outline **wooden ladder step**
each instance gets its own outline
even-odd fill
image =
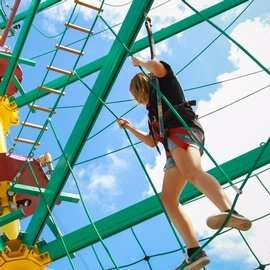
[[[45,107],[38,105],[30,105],[31,108],[35,110],[38,110],[50,113],[53,112],[55,113],[55,111],[53,111],[53,109]]]
[[[74,75],[74,72],[72,71],[70,71],[62,69],[52,66],[47,66],[47,69],[53,71],[63,74],[71,76],[72,75]]]
[[[85,54],[85,53],[79,50],[65,46],[57,44],[56,43],[56,48],[64,51],[72,53],[77,55],[81,55],[81,56]]]
[[[40,144],[41,143],[32,140],[18,137],[14,139],[16,140],[14,141],[25,143],[34,145],[39,146]]]
[[[28,127],[42,130],[46,130],[47,132],[48,128],[46,127],[44,127],[41,125],[36,124],[28,122],[22,122],[21,124],[26,127]]]
[[[44,86],[39,86],[38,89],[44,91],[49,92],[55,94],[64,96],[65,94],[66,93],[55,89]]]
[[[71,23],[66,22],[65,25],[67,27],[83,32],[89,34],[89,33],[94,34],[93,32],[88,29],[84,27],[79,26]]]
[[[100,8],[91,4],[87,3],[83,1],[77,0],[74,1],[74,2],[79,5],[92,9],[102,12],[104,11]]]

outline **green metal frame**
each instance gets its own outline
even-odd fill
[[[14,72],[17,66],[19,58],[23,48],[29,32],[39,6],[41,0],[33,0],[28,10],[26,19],[23,25],[23,27],[16,42],[15,48],[11,58],[7,69],[5,72],[2,83],[0,85],[0,96],[4,96],[8,88],[8,86],[12,78]]]
[[[73,166],[76,161],[93,125],[102,107],[102,105],[96,97],[90,94],[74,128],[69,138],[64,151],[70,165]],[[127,56],[127,50],[115,39],[109,54],[111,56],[107,58],[98,76],[95,84],[93,90],[101,99],[105,100]],[[121,41],[130,49],[144,21],[144,14],[148,12],[154,0],[147,0],[143,1],[137,0],[133,0],[127,15],[118,34]],[[65,184],[70,173],[69,167],[66,162],[65,158],[62,156],[55,168],[45,193],[47,204],[52,209],[62,189]],[[33,245],[37,240],[46,222],[49,212],[43,200],[41,200],[39,205],[29,224],[24,238],[24,242],[29,245]]]
[[[52,210],[58,198],[66,200],[76,200],[72,194],[61,193],[70,173],[69,168],[64,157],[66,156],[70,165],[74,165],[87,138],[100,112],[102,105],[93,95],[89,96],[64,149],[64,154],[57,164],[47,188],[41,190],[49,206]],[[127,56],[127,52],[117,40],[115,40],[109,54],[77,69],[78,75],[82,78],[100,70],[93,91],[100,97],[105,100]],[[157,198],[154,196],[96,222],[97,227],[102,237],[108,237],[163,212]],[[134,0],[119,33],[120,40],[134,53],[138,52],[148,47],[148,38],[143,38],[133,44],[144,20],[144,16],[151,7],[153,0]],[[32,1],[31,12],[23,12],[15,17],[15,23],[26,18],[24,26],[18,39],[8,68],[1,86],[0,95],[5,92],[18,61],[23,61],[19,57],[35,14],[61,1],[51,0],[43,1],[38,7],[37,3],[41,1]],[[31,246],[35,244],[46,223],[55,232],[54,224],[50,221],[48,210],[45,204],[41,201],[27,228],[26,234],[21,235],[23,242]],[[63,237],[71,253],[99,241],[92,225],[88,225],[74,232],[68,234]],[[222,167],[232,180],[247,173],[258,154],[261,148],[260,147],[243,155],[223,164]],[[157,43],[194,26],[205,20],[197,14],[191,16],[155,33],[154,38]],[[202,15],[207,18],[212,18],[249,0],[225,0],[202,11]],[[57,260],[67,255],[60,239],[39,245],[42,253],[48,251],[52,259]],[[22,107],[48,94],[35,89],[15,99],[17,106]],[[57,90],[79,80],[74,75],[69,81],[66,76],[61,76],[45,85]],[[185,203],[201,195],[195,188],[188,184],[181,197],[181,202]],[[17,185],[13,188],[18,191],[33,195],[38,195],[39,191],[33,187]],[[256,167],[258,168],[270,162],[270,149],[269,147]],[[218,169],[213,169],[208,172],[213,175],[224,185],[227,181]],[[5,23],[1,22],[0,27],[4,27]],[[25,59],[24,63],[29,62]]]
[[[24,58],[18,58],[18,63],[21,64],[25,64],[30,66],[34,66],[36,65],[36,61],[31,60]],[[7,53],[1,52],[0,53],[0,58],[2,58],[10,60],[12,57],[12,55]]]
[[[58,234],[62,232],[59,231],[59,227],[58,229],[50,216],[49,216],[46,222],[47,225],[50,230],[54,235],[56,238],[57,239],[61,236]],[[70,253],[71,258],[75,258],[75,253]]]
[[[156,44],[172,36],[190,28],[204,21],[199,15],[195,14],[161,30],[154,33],[154,37]],[[248,1],[249,0],[227,0],[206,9],[201,12],[205,17],[210,18],[214,17],[224,12]],[[100,70],[106,62],[109,55],[100,58],[75,70],[81,78],[88,76]],[[15,101],[18,107],[22,107],[36,100],[48,95],[48,93],[37,90],[39,89],[34,89],[29,91],[22,97],[18,97]],[[67,76],[60,76],[60,77],[44,85],[50,87],[54,89],[60,89],[64,87],[77,81],[77,77],[74,76],[67,80]],[[131,50],[132,53],[136,53],[148,47],[149,43],[148,38],[146,37],[141,39],[134,43]]]
[[[12,186],[11,186],[9,190],[17,193],[21,193],[30,195],[35,196],[40,196],[40,193],[45,193],[45,189],[43,188],[39,188],[27,185],[20,184],[16,184]],[[81,200],[80,199],[79,195],[73,194],[71,193],[61,192],[59,196],[59,200],[68,202],[77,203]]]
[[[142,201],[100,220],[94,223],[103,238],[111,236],[162,213],[162,208],[156,196],[153,196]],[[228,175],[232,180],[240,177],[248,173],[251,169],[263,146],[261,146],[221,165]],[[69,249],[70,252],[74,252],[93,244],[99,240],[91,224],[64,236],[64,240]],[[58,239],[57,239],[47,244],[43,243],[40,248],[41,252],[48,252],[53,261],[66,256],[66,252],[62,245],[62,242]],[[182,194],[180,199],[181,203],[186,203],[196,198],[202,194],[190,184],[188,184]],[[269,144],[262,157],[257,164],[256,169],[270,163],[270,147]],[[213,168],[207,172],[217,178],[222,185],[229,183],[224,176],[217,168]]]
[[[13,75],[12,80],[12,81],[18,90],[21,95],[24,95],[25,94],[25,90],[22,85],[18,79],[15,75]]]
[[[11,212],[8,214],[4,216],[0,217],[0,227],[5,225],[17,219],[21,219],[24,215],[24,213],[22,209],[18,209],[15,211]]]
[[[84,107],[64,149],[65,154],[71,166],[74,165],[102,107],[102,104],[91,94],[87,100]],[[105,100],[120,69],[127,55],[126,51],[116,39],[111,50],[106,58],[104,57],[102,61],[100,59],[94,62],[95,67],[97,62],[103,62],[98,68],[102,67],[95,84],[93,90],[98,96]],[[137,0],[132,2],[132,5],[119,33],[119,39],[126,44],[127,48],[131,48],[134,39],[144,19],[145,11],[150,7],[146,5],[150,2],[142,2]],[[69,168],[63,155],[57,165],[47,188],[44,194],[49,207],[52,208],[70,173]],[[24,237],[24,242],[29,245],[33,245],[37,240],[46,222],[48,215],[48,210],[43,201],[41,201],[37,210],[29,224],[26,235]],[[170,28],[171,32],[168,34],[165,29],[159,38],[162,40],[178,32],[177,27],[181,28],[181,31],[193,26],[203,21],[200,16],[193,15],[191,19],[188,18],[179,23],[176,27]],[[214,16],[219,14],[246,1],[244,0],[231,1],[227,0],[204,11],[206,16]],[[145,38],[138,47],[141,49],[148,46],[148,42]],[[65,85],[67,81],[65,75],[57,80]],[[51,83],[46,84],[51,87],[58,88]],[[26,105],[29,101],[25,102],[26,94],[22,97]],[[19,107],[23,104],[17,102]],[[74,78],[69,81],[75,81]],[[80,69],[85,69],[85,66]],[[89,75],[89,73],[84,75]]]

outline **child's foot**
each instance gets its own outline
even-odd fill
[[[202,249],[199,253],[192,258],[188,258],[184,260],[182,264],[175,269],[177,270],[199,270],[206,266],[210,261],[206,254]]]
[[[241,215],[237,212],[233,210],[231,216],[225,226],[226,227],[231,227],[239,230],[246,231],[250,229],[252,225],[251,221],[245,217]],[[226,211],[221,213],[210,217],[207,220],[207,225],[212,229],[220,229],[221,227],[224,223],[226,219],[229,214],[229,210]]]

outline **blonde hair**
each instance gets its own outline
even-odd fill
[[[148,104],[149,100],[150,93],[149,78],[143,73],[137,73],[132,79],[130,83],[130,91],[138,103],[144,104]]]

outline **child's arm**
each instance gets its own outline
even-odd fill
[[[156,145],[151,135],[149,134],[147,134],[137,129],[130,124],[126,119],[121,118],[117,120],[118,123],[121,128],[125,128],[127,129],[141,141],[145,143],[147,145],[151,147],[155,147]]]
[[[131,59],[134,66],[140,66],[145,68],[153,74],[154,76],[162,78],[162,77],[166,76],[167,72],[167,71],[163,64],[161,63],[157,60],[145,60],[132,56]]]

